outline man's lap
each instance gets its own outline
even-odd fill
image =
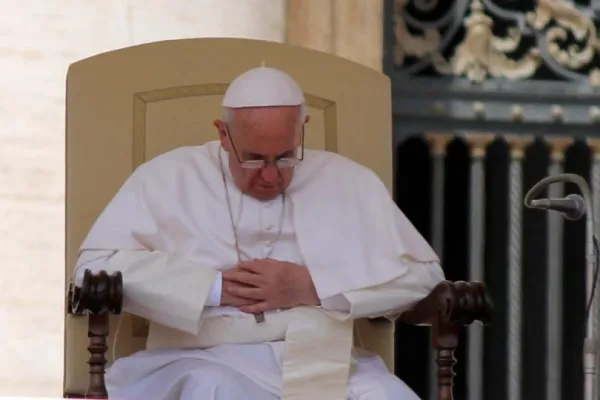
[[[380,357],[374,355],[366,357],[359,357],[357,364],[353,370],[348,383],[348,399],[351,400],[419,400],[418,396],[401,380],[393,374],[390,373]]]
[[[180,400],[197,399],[200,393],[205,400],[236,400],[242,398],[246,400],[277,400],[276,396],[248,377],[235,369],[217,362],[204,359],[192,358],[183,358],[167,364],[134,384],[110,391],[110,399],[121,400],[139,398],[150,396],[155,399],[166,400]],[[353,366],[348,385],[348,400],[419,400],[415,393],[403,382],[388,371],[383,362],[377,355],[357,357],[357,363]]]
[[[275,399],[270,394],[242,374],[232,369],[210,361],[194,359],[182,359],[165,366],[154,373],[133,384],[114,389],[109,389],[109,400],[131,400],[143,398],[162,400],[235,400],[239,399],[256,400],[268,400]]]

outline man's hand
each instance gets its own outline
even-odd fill
[[[227,280],[223,277],[222,279],[222,283],[221,300],[220,304],[223,306],[229,306],[238,308],[242,306],[246,306],[256,304],[257,300],[250,299],[236,296],[230,292],[230,288],[247,288],[248,286],[235,282]]]
[[[259,313],[269,310],[287,308],[304,305],[319,305],[320,301],[317,294],[309,272],[307,268],[296,264],[272,259],[261,259],[241,262],[237,268],[223,272],[223,282],[229,282],[223,286],[223,291],[238,298],[250,300],[254,303],[240,305],[239,309],[244,312],[251,313]]]

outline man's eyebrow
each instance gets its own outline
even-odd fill
[[[247,152],[245,155],[248,157],[257,158],[263,158],[267,157],[265,155],[251,152]],[[293,150],[288,150],[284,152],[279,154],[274,158],[279,158],[291,155],[292,153],[293,155]]]
[[[288,156],[294,153],[294,150],[288,150],[278,155],[277,158],[282,158],[280,157]]]

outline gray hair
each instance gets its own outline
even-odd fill
[[[234,109],[229,107],[222,107],[221,114],[221,120],[231,127],[233,123],[234,115]],[[298,106],[299,110],[298,129],[300,129],[304,123],[306,115],[306,108],[304,102]]]

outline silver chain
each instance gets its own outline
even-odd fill
[[[222,146],[219,150],[219,161],[225,192],[227,205],[234,238],[234,242],[237,254],[238,262],[241,262],[242,258],[237,232],[237,230],[234,219],[230,197],[222,157]],[[282,232],[285,207],[285,193],[281,193],[281,197],[282,201],[278,233],[276,239],[271,243],[272,245],[265,258],[269,258],[273,251],[275,243],[279,241]],[[264,313],[262,312],[254,314],[257,323],[261,323],[265,321]]]

